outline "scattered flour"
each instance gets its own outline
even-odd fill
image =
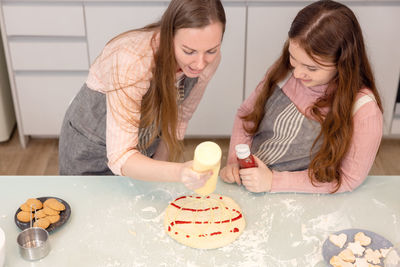
[[[155,212],[153,213],[157,212],[157,209],[153,207],[145,207],[147,208],[143,208],[142,211],[145,212]]]

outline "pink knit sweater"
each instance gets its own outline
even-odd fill
[[[353,118],[354,124],[354,131],[352,141],[349,150],[342,163],[342,184],[337,192],[351,191],[358,187],[365,179],[373,163],[382,138],[383,118],[381,111],[374,101],[371,101],[362,105],[355,113]],[[291,172],[287,171],[273,171],[273,175],[271,192],[297,192],[320,193],[330,193],[335,187],[335,183],[320,183],[315,186],[311,184],[308,174],[308,170]],[[305,110],[320,96],[325,92],[326,86],[318,86],[310,88],[305,86],[299,81],[292,76],[283,87],[283,91],[303,114],[310,118],[309,114]],[[257,97],[261,90],[265,80],[263,80],[246,100],[242,104],[238,110],[234,123],[230,144],[228,160],[228,164],[236,163],[236,158],[234,148],[235,144],[244,143],[251,145],[252,137],[248,136],[243,128],[243,123],[240,117],[247,114],[251,111]],[[369,89],[362,89],[356,98],[358,99],[366,94],[371,93]]]

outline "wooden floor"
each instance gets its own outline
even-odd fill
[[[19,141],[17,129],[15,130],[10,140],[6,142],[0,142],[0,175],[58,175],[58,139],[47,139],[31,138],[26,149],[21,148]],[[400,151],[400,139],[383,139],[377,156],[369,175],[400,175],[400,165],[399,161]],[[206,140],[202,139],[186,139],[185,144],[184,160],[189,160],[193,159],[194,148],[201,142]],[[226,162],[226,157],[229,147],[229,139],[208,139],[217,143],[221,146],[223,156],[222,161],[222,167]]]

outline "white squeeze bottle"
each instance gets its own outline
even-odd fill
[[[206,141],[199,144],[196,148],[194,154],[193,166],[193,170],[197,172],[204,172],[210,170],[214,171],[213,172],[212,176],[208,179],[204,186],[194,191],[198,194],[204,196],[208,195],[214,192],[216,187],[217,180],[220,167],[222,152],[219,146],[215,143],[210,141]]]

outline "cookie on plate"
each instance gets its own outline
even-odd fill
[[[382,256],[379,250],[372,250],[371,248],[367,248],[365,252],[365,259],[369,262],[375,264],[376,264],[380,263],[380,259]]]
[[[352,263],[348,262],[345,261],[338,256],[333,256],[330,260],[330,262],[329,262],[332,266],[337,267],[352,267],[353,265]]]
[[[42,209],[45,214],[50,215],[58,215],[59,213],[59,211],[52,209],[46,206]]]
[[[338,254],[338,256],[342,259],[347,262],[353,262],[355,261],[355,257],[352,251],[353,250],[351,250],[347,248],[348,249],[345,249]]]
[[[354,239],[355,241],[359,241],[359,243],[363,246],[367,246],[371,244],[371,238],[367,236],[362,232],[357,232],[359,233],[355,234]]]
[[[31,222],[29,221],[33,219],[33,214],[31,212],[27,211],[19,211],[17,215],[17,219],[22,222]]]
[[[58,215],[49,215],[45,217],[51,222],[49,223],[55,223],[60,220],[60,215],[56,214]]]
[[[57,199],[53,198],[48,198],[44,203],[44,207],[48,207],[52,209],[57,211],[61,211],[65,210],[65,205],[58,201]]]
[[[45,218],[38,219],[36,222],[35,220],[34,227],[39,227],[45,229],[48,227],[49,227],[50,223],[50,221],[45,217]]]
[[[33,211],[41,209],[43,206],[42,202],[39,200],[35,198],[29,198],[26,202],[19,206],[22,211],[28,211],[33,212]]]
[[[35,219],[38,219],[46,217],[47,215],[43,210],[43,209],[36,211],[34,214]]]
[[[329,236],[329,240],[335,245],[340,248],[342,248],[346,242],[347,240],[347,235],[343,233],[342,233],[338,235],[332,234]]]
[[[365,250],[365,248],[358,242],[360,241],[356,241],[354,242],[349,242],[347,248],[351,250],[352,251],[354,255],[362,256]]]

